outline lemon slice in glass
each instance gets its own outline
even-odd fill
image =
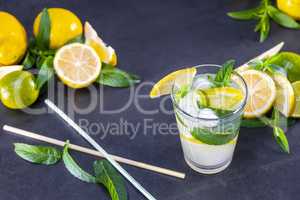
[[[240,105],[244,98],[244,95],[242,91],[236,88],[230,87],[220,87],[216,88],[211,88],[203,90],[204,94],[205,94],[208,101],[208,105],[210,108],[224,110],[234,110]]]
[[[60,49],[56,54],[54,60],[54,68],[56,73],[63,83],[72,88],[81,88],[86,87],[95,81],[99,75],[101,70],[101,62],[97,54],[92,48],[87,45],[77,43],[73,43],[65,46]]]
[[[179,87],[182,86],[190,84],[195,76],[197,71],[195,67],[191,67],[193,68],[187,68],[175,71],[169,74],[164,77],[154,85],[150,93],[150,97],[153,98],[160,97],[158,96],[166,95],[171,93],[172,87],[174,83],[178,84]]]
[[[247,85],[248,89],[248,97],[244,112],[244,117],[247,118],[253,118],[261,116],[266,113],[271,109],[276,97],[276,89],[275,84],[272,78],[267,74],[263,72],[256,70],[247,70],[245,71],[239,72],[240,74],[244,79]]]

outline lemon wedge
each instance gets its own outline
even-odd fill
[[[186,85],[190,84],[192,81],[197,72],[196,68],[194,67],[190,68],[187,68],[175,71],[169,74],[164,77],[154,85],[150,93],[150,97],[153,98],[155,98],[164,95],[170,94],[172,89],[173,84],[176,82],[179,86]]]
[[[293,111],[291,116],[293,117],[300,118],[300,81],[295,81],[297,82],[292,83],[293,91],[294,89],[295,98],[295,102],[294,111]]]
[[[276,97],[276,89],[275,84],[272,78],[267,74],[263,72],[256,70],[248,70],[240,72],[239,71],[240,74],[244,79],[247,85],[248,89],[248,93],[249,93],[247,102],[245,108],[244,113],[244,117],[247,118],[255,118],[261,116],[266,113],[271,109]]]
[[[115,66],[117,65],[117,56],[114,49],[110,46],[107,46],[103,41],[98,35],[94,28],[88,23],[90,22],[85,22],[84,29],[85,39],[85,43],[94,49],[98,55],[102,62]]]
[[[81,88],[86,87],[95,81],[99,75],[101,70],[101,62],[98,56],[94,50],[90,47],[86,45],[78,43],[74,43],[65,46],[59,49],[55,56],[54,61],[54,68],[56,73],[63,83],[67,85],[72,88]]]
[[[295,97],[293,88],[291,84],[287,78],[284,75],[277,73],[272,76],[272,77],[275,83],[276,89],[276,99],[274,105],[274,107],[278,109],[284,116],[288,117],[293,112],[295,101]]]

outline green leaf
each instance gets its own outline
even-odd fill
[[[31,145],[20,143],[14,143],[15,149],[15,153],[23,159],[28,161],[32,163],[40,164],[51,165],[57,163],[61,158],[61,152],[55,148],[54,147],[46,146],[39,146]]]
[[[231,12],[227,13],[228,16],[234,19],[241,20],[248,20],[257,19],[260,12],[262,8],[260,6],[252,9],[243,10],[241,11]]]
[[[300,24],[295,20],[291,17],[285,14],[273,6],[270,5],[267,7],[269,16],[277,23],[282,26],[286,28],[297,29],[299,29],[300,28]]]
[[[47,8],[44,8],[41,14],[41,18],[39,26],[39,31],[36,37],[36,44],[40,49],[45,50],[49,49],[50,41],[51,24],[49,15],[48,10]]]
[[[234,131],[222,132],[212,131],[202,128],[194,128],[191,132],[192,136],[196,139],[204,143],[211,145],[222,145],[227,143],[234,139],[237,136],[238,132],[239,131]]]
[[[100,84],[113,87],[129,87],[135,84],[140,82],[140,78],[138,76],[131,74],[112,66],[106,64],[106,65],[103,66],[100,74],[96,81],[97,82]]]
[[[63,156],[62,156],[64,164],[68,171],[75,177],[81,180],[82,181],[90,183],[96,183],[96,178],[83,170],[73,159],[70,154],[69,155],[68,148],[69,142],[67,141],[64,147],[63,154]]]
[[[266,127],[266,124],[259,119],[255,119],[257,118],[253,119],[242,119],[241,123],[241,127],[251,128],[255,128]]]
[[[279,145],[283,151],[289,153],[289,146],[288,141],[282,128],[287,128],[287,118],[280,113],[276,108],[274,108],[272,113],[272,117],[274,124],[273,129],[273,133],[276,140],[276,141]]]
[[[230,84],[231,75],[234,67],[235,61],[236,60],[229,60],[225,62],[216,74],[214,81],[214,83],[217,87],[226,86]]]
[[[267,38],[269,36],[270,28],[270,21],[268,15],[265,13],[261,18],[259,22],[255,28],[255,31],[260,31],[260,42],[264,42]]]
[[[45,83],[46,83],[52,78],[54,74],[53,65],[53,59],[54,59],[51,55],[44,60],[43,64],[42,64],[37,77],[36,82],[38,89],[41,89]]]
[[[22,64],[24,67],[24,69],[29,69],[33,67],[35,63],[35,59],[36,59],[34,55],[29,51],[27,52]]]
[[[178,89],[175,94],[175,98],[176,102],[177,102],[181,99],[186,96],[191,86],[188,84],[186,85],[180,86],[182,87]]]
[[[85,43],[85,39],[83,35],[80,35],[78,36],[74,38],[73,38],[67,42],[66,41],[65,45],[73,43],[80,43],[84,44]]]
[[[273,133],[277,143],[281,148],[284,152],[289,153],[290,153],[290,150],[288,141],[286,136],[283,130],[279,127],[276,127],[276,125],[273,129]]]
[[[113,167],[107,160],[103,160],[99,161],[95,161],[94,164],[94,174],[95,172],[97,182],[103,184],[106,188],[110,194],[112,200],[127,200],[127,193],[124,180],[123,178]]]

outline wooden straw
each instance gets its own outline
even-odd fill
[[[155,166],[137,161],[118,156],[114,155],[111,155],[112,158],[118,162],[133,166],[151,171],[170,176],[178,178],[183,179],[185,178],[185,174],[183,173],[168,169]],[[8,125],[4,125],[2,130],[9,131],[6,133],[12,133],[30,138],[40,141],[59,146],[63,147],[66,143],[63,141],[48,137],[31,132],[14,127]],[[103,155],[99,152],[95,150],[73,144],[69,144],[69,148],[80,152],[99,157],[103,158]]]

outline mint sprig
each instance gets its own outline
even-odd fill
[[[264,116],[263,116],[258,119],[267,126],[271,127],[273,130],[273,135],[278,145],[279,145],[283,152],[288,153],[290,153],[290,149],[289,145],[288,140],[283,129],[286,128],[283,126],[283,122],[287,122],[287,118],[280,114],[280,112],[275,108],[274,107],[272,115],[272,119],[270,119]]]
[[[231,12],[227,13],[228,16],[234,19],[241,20],[254,20],[258,21],[258,22],[255,28],[255,32],[259,32],[260,34],[260,42],[262,42],[266,40],[269,34],[270,30],[270,19],[271,19],[283,27],[293,29],[300,29],[300,24],[291,17],[282,12],[278,9],[272,5],[270,0],[262,0],[259,6],[252,9],[244,10],[243,11]]]
[[[231,75],[234,67],[235,61],[236,60],[229,60],[225,62],[216,74],[215,79],[214,77],[213,84],[217,87],[222,87],[230,85],[231,79]]]

